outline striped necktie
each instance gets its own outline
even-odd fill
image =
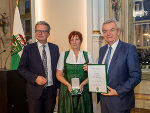
[[[107,73],[108,71],[108,66],[111,54],[112,47],[110,45],[109,50],[106,57],[105,62],[107,69]]]
[[[43,46],[42,55],[42,59],[44,67],[45,73],[45,77],[48,81],[48,74],[47,61],[47,57],[45,49],[45,45],[41,45]]]

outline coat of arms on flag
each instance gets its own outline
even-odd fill
[[[23,45],[24,47],[26,43],[25,44],[25,40],[21,34],[19,34],[15,36],[13,34],[12,45],[12,55],[16,54],[22,50],[23,49]]]

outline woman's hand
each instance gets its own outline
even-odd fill
[[[85,86],[88,82],[88,78],[86,78],[80,85],[80,89],[81,93],[82,93],[84,89],[84,84]]]
[[[70,93],[72,92],[72,88],[70,84],[63,76],[63,71],[61,70],[57,70],[56,75],[57,79],[62,83],[67,86]]]
[[[83,70],[86,71],[87,71],[87,65],[86,63],[83,67]]]
[[[57,89],[57,96],[59,96],[59,89]]]
[[[70,93],[72,93],[72,87],[69,83],[67,86]]]
[[[80,92],[82,93],[84,89],[84,85],[82,84],[80,84]]]

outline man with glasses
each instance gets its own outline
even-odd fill
[[[104,38],[107,43],[106,45],[100,48],[99,55],[99,59],[98,64],[106,64],[107,70],[107,83],[108,93],[102,93],[97,95],[98,102],[100,101],[102,113],[130,113],[131,108],[133,108],[135,103],[134,93],[134,89],[137,84],[141,81],[141,71],[139,63],[137,51],[135,46],[121,41],[120,39],[119,41],[120,30],[114,20],[108,20],[103,23],[102,30]]]
[[[47,22],[43,21],[39,21],[35,26],[35,34],[37,40],[39,40],[35,43],[30,44],[24,47],[23,54],[22,54],[18,69],[19,73],[26,79],[27,83],[27,93],[29,109],[29,113],[53,113],[56,101],[57,89],[59,87],[59,83],[56,78],[56,69],[57,63],[59,56],[59,50],[57,45],[47,42],[47,38],[49,37],[50,33],[50,26]]]

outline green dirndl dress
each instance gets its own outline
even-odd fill
[[[86,85],[85,84],[84,89],[81,95],[73,95],[68,91],[68,87],[63,84],[61,84],[59,95],[58,106],[58,113],[93,113],[93,112],[92,95],[90,91],[89,93],[88,85]],[[64,62],[64,77],[71,85],[71,78],[74,78],[74,74],[77,74],[76,75],[76,77],[80,79],[80,83],[82,83],[88,76],[87,77],[87,72],[84,72],[83,67],[84,64],[67,64],[66,61],[67,57],[69,53],[69,51],[67,51],[66,53],[65,51]],[[85,60],[86,60],[86,64],[87,63],[89,62],[87,52],[83,52]],[[76,69],[76,73],[75,73],[75,69]]]

